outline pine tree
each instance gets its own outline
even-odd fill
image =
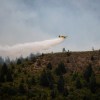
[[[64,75],[66,73],[66,69],[64,63],[61,62],[59,65],[59,67]]]
[[[71,53],[68,49],[67,56],[70,56],[71,54]]]
[[[50,89],[53,89],[54,87],[54,79],[52,74],[51,71],[47,70],[47,76],[49,81],[49,85]]]
[[[56,75],[61,75],[66,73],[66,69],[64,63],[60,62],[62,63],[59,63],[57,68],[55,70]]]
[[[51,73],[51,71],[46,70],[48,71],[44,70],[43,70],[40,77],[40,85],[52,88],[53,86],[53,77]]]
[[[10,69],[8,69],[8,67],[6,63],[4,63],[1,69],[0,80],[2,82],[9,81],[7,82],[12,82],[13,80],[12,74]]]
[[[82,86],[79,76],[76,80],[76,83],[75,84],[77,89],[81,89],[82,87]]]
[[[26,92],[26,90],[23,84],[21,82],[19,86],[19,91],[21,94],[25,94]]]
[[[20,65],[22,63],[20,58],[19,60],[18,58],[17,63],[17,65]]]
[[[55,74],[58,75],[62,75],[62,72],[58,66],[55,70]]]
[[[93,54],[91,57],[92,62],[93,61],[95,60]]]
[[[5,63],[8,64],[10,64],[10,58],[8,57],[5,58]]]
[[[63,96],[64,94],[64,96],[68,96],[69,93],[67,88],[64,88]]]
[[[5,75],[1,74],[0,75],[0,82],[5,82]]]
[[[5,82],[6,80],[6,76],[8,72],[8,67],[5,62],[2,66],[0,74],[0,82]]]
[[[49,86],[49,82],[47,74],[45,70],[43,70],[40,77],[40,85],[45,86]]]
[[[64,49],[63,47],[62,52],[66,52],[65,47]]]
[[[31,78],[31,81],[32,85],[35,85],[36,83],[35,77],[34,74]]]
[[[73,72],[72,76],[72,80],[75,81],[78,76],[78,73],[77,72]]]
[[[50,95],[53,100],[56,96],[56,92],[53,88],[53,91],[52,89]]]
[[[1,74],[6,75],[8,71],[8,67],[6,63],[4,63],[1,69]]]
[[[64,79],[62,75],[58,77],[60,78],[59,79],[57,83],[57,88],[60,93],[63,93],[64,91],[64,87],[65,83],[64,85]]]
[[[49,62],[47,65],[47,69],[53,70],[52,69],[52,64]]]
[[[89,65],[85,70],[83,74],[84,77],[87,82],[89,82],[89,78],[90,78],[92,73],[93,73],[92,65],[90,63]]]
[[[9,82],[12,82],[13,80],[12,74],[10,70],[9,69],[6,76],[6,80]]]
[[[4,59],[0,56],[0,64],[2,65],[4,63]]]
[[[90,78],[90,79],[89,85],[91,92],[95,93],[96,87],[96,81],[95,74],[93,73]]]

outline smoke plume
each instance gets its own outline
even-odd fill
[[[24,57],[29,55],[29,54],[34,52],[38,52],[42,50],[48,49],[60,43],[65,39],[63,38],[57,38],[53,39],[47,40],[37,42],[33,42],[27,43],[19,44],[12,46],[4,46],[6,47],[0,46],[0,56],[4,57],[8,57],[7,56],[12,59],[12,58],[16,58],[22,56]]]

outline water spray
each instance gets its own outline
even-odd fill
[[[0,46],[0,56],[4,57],[8,57],[7,56],[12,59],[13,58],[19,57],[22,56],[24,57],[29,55],[29,54],[34,52],[38,52],[42,50],[48,49],[58,44],[59,44],[65,40],[66,36],[59,36],[58,38],[47,40],[37,42],[33,42],[27,43],[19,44],[12,46]]]

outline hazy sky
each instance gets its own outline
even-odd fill
[[[60,50],[64,47],[68,50],[91,50],[92,46],[96,49],[100,49],[100,0],[0,0],[0,45],[12,45],[20,43],[32,42],[45,40],[57,37],[59,35],[68,35],[69,37],[68,39],[58,46],[56,46],[53,50],[59,51]]]

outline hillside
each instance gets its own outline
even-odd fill
[[[53,66],[53,68],[57,67],[60,62],[63,62],[70,72],[75,72],[73,71],[78,72],[82,72],[89,63],[91,63],[93,66],[93,70],[94,70],[96,74],[100,74],[100,52],[98,51],[88,51],[84,52],[72,52],[58,53],[54,53],[44,54],[36,58],[35,63],[34,61],[30,67],[31,68],[33,69],[30,71],[38,69],[44,69],[42,68],[47,66],[46,65],[50,62]]]
[[[20,58],[15,62],[11,62],[7,64],[0,65],[0,96],[1,100],[47,100],[53,100],[51,99],[58,100],[98,100],[100,99],[99,95],[100,91],[100,51],[96,51],[76,52],[71,52],[67,52],[53,53],[45,54],[35,57],[31,57],[30,59],[26,58],[25,59],[21,58]],[[8,98],[6,99],[6,95]]]

